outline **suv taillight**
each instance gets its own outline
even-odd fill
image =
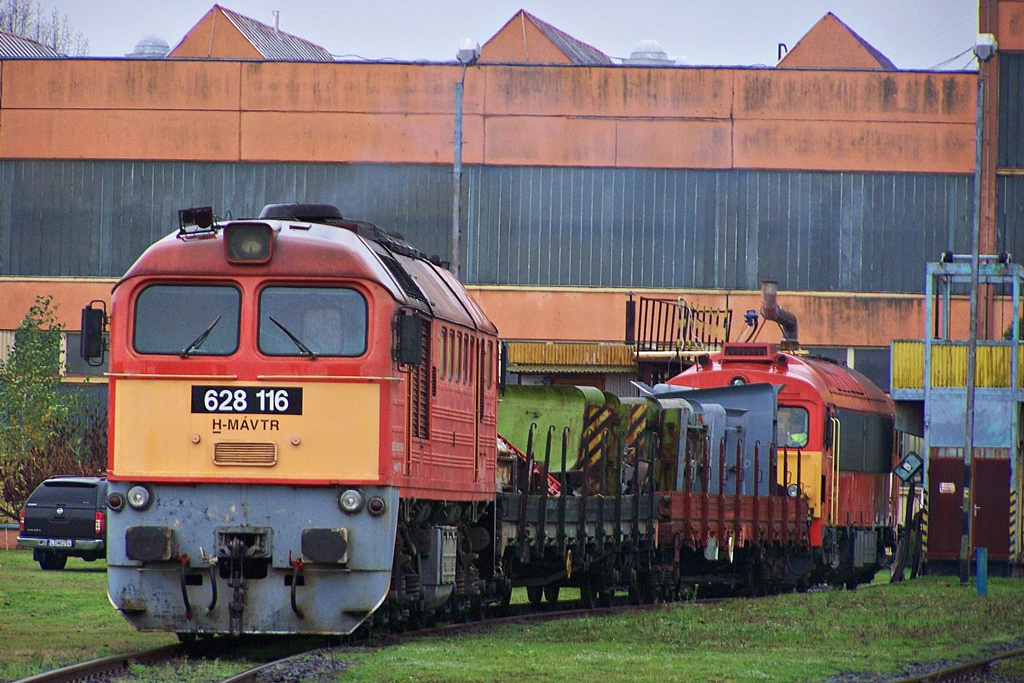
[[[94,527],[96,536],[103,533],[105,526],[105,514],[101,511],[96,511],[95,516],[95,523]]]
[[[25,518],[26,512],[24,508],[19,511],[19,532],[24,534],[25,528]]]

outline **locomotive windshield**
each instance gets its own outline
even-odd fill
[[[184,357],[192,355],[230,355],[238,349],[239,340],[240,291],[230,286],[160,284],[147,287],[138,296],[135,307],[134,347],[137,352],[145,354],[172,354]]]
[[[808,443],[808,427],[809,419],[807,410],[801,407],[779,406],[778,413],[777,446],[782,447],[806,447]]]
[[[365,352],[367,341],[367,304],[361,293],[349,288],[272,286],[265,288],[260,295],[259,332],[259,350],[267,355],[284,356],[360,356]]]

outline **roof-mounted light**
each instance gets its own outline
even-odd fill
[[[215,233],[215,218],[212,207],[207,206],[179,210],[179,227],[178,238],[185,239],[195,237],[209,236]]]
[[[259,264],[268,262],[272,256],[273,238],[273,229],[265,223],[231,223],[224,228],[224,238],[227,260],[232,263]]]

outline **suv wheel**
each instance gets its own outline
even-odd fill
[[[44,570],[62,570],[66,566],[67,556],[49,550],[44,552],[42,556],[39,560],[40,567]]]

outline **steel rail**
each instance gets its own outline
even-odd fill
[[[150,664],[172,658],[185,651],[181,644],[170,645],[138,652],[112,656],[88,661],[21,679],[15,683],[73,683],[79,681],[86,681],[102,675],[122,673],[127,670],[129,663]]]
[[[219,683],[245,683],[251,681],[255,681],[260,674],[265,671],[283,664],[294,658],[297,658],[305,654],[305,652],[269,662],[239,673],[226,679],[222,679]]]
[[[1000,660],[1024,656],[1024,648],[1016,649],[939,669],[934,671],[896,680],[892,683],[952,683],[958,681],[969,681],[979,674],[986,672],[991,664]]]

